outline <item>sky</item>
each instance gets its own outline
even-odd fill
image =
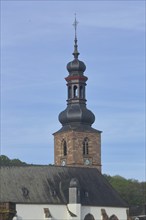
[[[72,25],[74,21],[74,13],[77,13],[77,19],[79,23],[77,29],[78,47],[80,54],[79,59],[83,61],[86,65],[86,69],[85,74],[88,78],[86,89],[87,107],[95,114],[96,120],[92,127],[102,131],[102,172],[113,176],[119,175],[129,179],[135,179],[141,181],[145,181],[145,74],[145,1],[109,1],[37,1],[33,0],[21,1],[6,0],[1,2],[1,150],[1,154],[6,155],[12,159],[17,158],[28,163],[35,164],[54,164],[54,140],[52,134],[60,129],[61,125],[58,120],[58,114],[66,108],[67,90],[66,83],[64,79],[68,74],[66,67],[67,63],[73,60],[74,30]]]

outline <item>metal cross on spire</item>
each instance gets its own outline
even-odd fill
[[[75,15],[75,19],[73,25],[75,29],[75,36],[74,43],[75,41],[74,48],[74,53],[73,51],[74,58],[76,58],[77,59],[79,54],[78,50],[77,39],[77,26],[79,22],[77,21],[76,16],[76,12]]]
[[[73,25],[75,29],[75,40],[77,37],[77,26],[79,22],[77,21],[76,16],[76,12],[75,15],[75,19]]]

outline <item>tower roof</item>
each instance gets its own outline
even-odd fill
[[[79,55],[77,41],[77,25],[78,23],[75,15],[75,20],[73,24],[75,30],[74,49],[73,54],[74,58],[73,61],[69,62],[67,65],[67,69],[69,73],[69,75],[65,78],[67,82],[68,89],[68,93],[67,108],[59,114],[59,120],[63,127],[69,126],[72,128],[76,128],[84,126],[89,129],[94,122],[95,121],[95,117],[93,113],[89,110],[86,107],[86,99],[85,94],[87,77],[85,75],[84,77],[84,72],[86,69],[84,62],[79,60],[78,57]]]
[[[79,104],[74,105],[76,104],[67,106],[67,108],[59,114],[59,120],[63,126],[67,125],[71,124],[70,125],[74,127],[79,126],[79,124],[82,125],[87,125],[91,126],[94,122],[95,121],[95,117],[93,113],[89,110],[86,107],[86,106]]]

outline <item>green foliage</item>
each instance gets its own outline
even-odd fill
[[[128,204],[129,206],[136,205],[141,205],[145,204],[146,200],[146,182],[140,182],[136,180],[132,179],[126,179],[122,177],[117,175],[112,177],[108,175],[104,174],[105,177],[109,182],[112,186],[120,195]]]
[[[21,165],[28,165],[26,163],[21,161],[18,159],[12,159],[12,160],[8,158],[8,157],[4,155],[0,155],[0,165],[2,166],[6,166]]]

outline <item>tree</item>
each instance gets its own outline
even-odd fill
[[[0,164],[1,166],[5,166],[20,165],[28,165],[26,163],[21,161],[22,160],[16,159],[10,159],[6,156],[4,155],[0,155]]]
[[[105,177],[109,182],[112,186],[120,195],[128,204],[129,206],[134,205],[141,205],[145,204],[146,198],[146,182],[140,182],[136,180],[132,179],[126,179],[122,177],[117,175],[112,177],[108,175],[104,174]]]

